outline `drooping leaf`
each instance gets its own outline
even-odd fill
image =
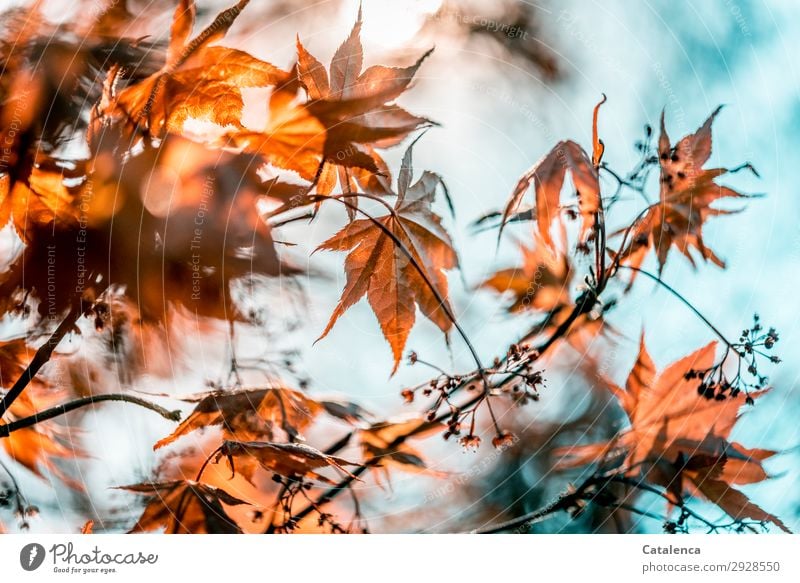
[[[598,173],[591,160],[582,147],[572,140],[560,141],[554,148],[521,177],[514,190],[504,211],[499,234],[501,235],[505,225],[517,210],[525,194],[532,186],[534,191],[536,218],[539,235],[548,246],[554,247],[554,242],[550,231],[553,223],[559,216],[562,209],[561,193],[567,172],[569,171],[574,189],[577,193],[578,209],[582,219],[581,238],[584,242],[595,223],[595,214],[600,206],[600,189]]]
[[[245,441],[252,441],[260,439],[271,439],[276,428],[280,429],[292,438],[297,438],[322,409],[320,404],[298,391],[285,388],[269,388],[210,393],[202,397],[193,411],[176,429],[172,434],[156,443],[154,449],[168,445],[180,437],[203,427],[214,426],[222,426],[223,433],[227,438]]]
[[[598,123],[599,111],[601,107],[606,101],[607,99],[605,94],[603,94],[601,101],[597,103],[593,112],[592,135],[593,148],[592,151],[592,164],[597,169],[600,165],[605,150],[605,146],[602,140],[599,136],[598,127]]]
[[[405,183],[399,185],[397,200],[392,213],[381,217],[354,220],[317,248],[332,251],[350,251],[345,261],[346,283],[341,298],[321,336],[325,337],[342,314],[365,295],[378,320],[385,338],[391,346],[394,358],[393,372],[397,370],[407,339],[416,317],[415,305],[445,333],[452,327],[452,311],[448,299],[448,285],[444,270],[457,267],[457,257],[448,234],[442,226],[440,217],[433,213],[431,206],[440,180],[434,173],[425,172],[414,184],[406,188]]]
[[[130,532],[135,533],[163,529],[166,534],[241,534],[241,529],[231,517],[227,514],[223,505],[234,506],[248,503],[220,489],[206,484],[187,480],[177,480],[168,482],[146,482],[120,488],[148,496],[148,503],[139,519]]]
[[[291,479],[306,477],[325,483],[333,483],[330,479],[320,474],[316,470],[324,468],[333,468],[345,475],[355,478],[344,466],[355,466],[359,464],[339,457],[326,454],[306,444],[298,443],[245,442],[226,440],[220,449],[219,455],[227,458],[232,470],[242,472],[249,480],[252,473],[252,462],[256,463],[266,470]]]

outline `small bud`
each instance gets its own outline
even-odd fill
[[[469,434],[461,438],[458,442],[466,449],[476,449],[480,446],[481,440],[479,436],[473,434]]]
[[[495,436],[492,441],[493,446],[498,449],[502,449],[510,446],[514,444],[516,440],[515,436],[511,433],[507,431],[502,431]]]

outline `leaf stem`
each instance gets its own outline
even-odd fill
[[[396,235],[380,221],[362,209],[346,200],[345,197],[363,197],[380,202],[389,209],[393,216],[397,216],[395,209],[377,197],[361,194],[352,194],[333,197],[319,197],[319,199],[332,199],[340,202],[350,209],[363,215],[385,233],[408,259],[411,264],[420,275],[433,294],[441,309],[452,323],[468,348],[478,368],[485,380],[485,369],[475,348],[466,333],[457,320],[446,300],[435,286],[424,268]]]
[[[731,349],[736,350],[733,345],[717,327],[713,324],[690,302],[681,294],[671,286],[665,282],[658,276],[642,269],[627,265],[619,265],[618,267],[624,268],[641,274],[657,283],[679,300],[687,307],[700,319]]]

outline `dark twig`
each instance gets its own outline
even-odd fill
[[[32,426],[65,414],[71,411],[102,402],[125,402],[134,404],[153,411],[157,413],[166,419],[178,422],[182,414],[179,410],[171,411],[144,399],[126,394],[103,394],[90,396],[65,403],[36,413],[32,415],[0,426],[0,438],[7,437],[15,431]]]
[[[21,394],[39,371],[50,359],[54,350],[60,342],[74,327],[77,321],[84,312],[83,301],[76,297],[67,315],[44,344],[39,347],[30,363],[11,388],[0,401],[0,418],[2,418],[14,402]]]
[[[681,294],[658,276],[639,268],[627,265],[619,265],[618,267],[627,269],[641,274],[655,282],[671,293],[675,297],[679,300],[695,314],[700,319],[730,348],[734,348],[733,344],[728,340],[724,334],[720,331],[690,302]]]
[[[547,519],[559,511],[566,510],[582,499],[582,493],[574,492],[562,494],[545,506],[536,510],[518,517],[487,528],[473,530],[471,534],[491,534],[527,527]]]

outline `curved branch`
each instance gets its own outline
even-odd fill
[[[6,424],[0,425],[0,438],[7,437],[15,431],[29,427],[65,414],[71,411],[97,403],[110,401],[117,402],[127,402],[154,411],[166,419],[178,422],[182,413],[178,410],[170,411],[156,404],[141,398],[124,394],[104,394],[90,396],[65,403]]]
[[[577,492],[569,494],[563,494],[559,496],[553,501],[541,508],[518,517],[486,528],[473,530],[470,534],[492,534],[516,529],[524,526],[527,527],[547,519],[557,512],[567,509],[581,498]]]
[[[700,319],[730,348],[736,350],[733,345],[718,328],[707,319],[698,309],[681,294],[658,276],[639,268],[627,265],[620,265],[617,267],[627,269],[641,274],[657,283],[678,299],[696,315]]]
[[[353,477],[348,476],[335,485],[324,491],[317,499],[313,505],[309,504],[291,516],[290,520],[298,521],[305,517],[317,508],[330,502],[337,496],[343,492],[362,474],[369,468],[378,464],[380,458],[371,458],[351,472]],[[586,311],[589,298],[584,298],[583,302],[579,300],[570,315],[553,333],[547,340],[536,349],[536,353],[540,356],[556,343],[558,339],[566,333],[577,318]],[[431,421],[424,423],[407,433],[399,435],[385,449],[390,450],[401,446],[405,441],[447,419],[452,415],[451,410],[447,410]],[[478,403],[485,398],[486,393],[480,392],[461,405],[460,409],[466,409]],[[510,374],[505,378],[499,381],[496,385],[502,387],[513,379],[514,375]],[[333,448],[340,444],[335,444],[325,452],[335,453],[339,450]],[[466,379],[457,389],[468,385],[471,381]],[[274,526],[266,532],[274,532]],[[501,362],[506,361],[507,355],[502,358]]]

